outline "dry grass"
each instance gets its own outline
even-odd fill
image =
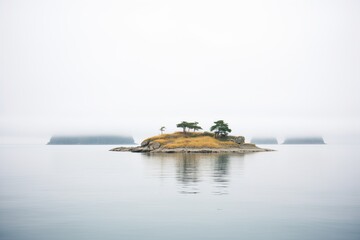
[[[205,133],[201,133],[193,132],[184,134],[183,132],[177,132],[172,134],[164,134],[156,136],[149,138],[150,142],[151,141],[159,142],[163,147],[171,149],[176,148],[225,148],[238,147],[238,144],[231,141],[222,141],[214,138]]]

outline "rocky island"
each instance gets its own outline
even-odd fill
[[[271,150],[257,147],[255,144],[245,143],[245,138],[242,136],[227,136],[215,138],[215,134],[208,132],[197,133],[197,132],[177,132],[170,134],[163,134],[145,139],[140,146],[134,147],[119,147],[111,149],[110,151],[122,151],[138,152],[161,153],[243,153],[256,152],[273,151]]]

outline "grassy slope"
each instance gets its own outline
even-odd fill
[[[215,139],[211,133],[203,133],[189,132],[184,134],[183,132],[177,132],[170,134],[163,134],[146,139],[152,141],[159,142],[163,147],[171,149],[178,148],[229,148],[238,147],[239,145],[231,141],[221,140]]]

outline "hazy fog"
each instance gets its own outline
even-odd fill
[[[159,133],[158,129],[165,125],[168,131],[176,131],[175,124],[183,120],[197,121],[207,130],[213,121],[223,119],[228,123],[234,134],[253,136],[271,136],[280,137],[299,134],[323,135],[327,141],[340,142],[340,137],[360,138],[360,0],[262,1],[196,1],[118,1],[79,1],[75,0],[55,1],[0,0],[0,143],[15,143],[19,142],[44,143],[54,133],[127,133],[133,135],[137,141],[146,135]]]

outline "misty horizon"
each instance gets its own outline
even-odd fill
[[[181,2],[143,1],[43,1],[29,2],[17,0],[0,2],[0,50],[0,143],[45,143],[54,134],[96,134],[103,133],[132,135],[138,142],[145,137],[158,134],[160,126],[166,126],[168,132],[177,131],[176,123],[183,121],[198,121],[206,131],[214,121],[221,119],[229,123],[233,135],[244,135],[248,140],[255,136],[268,136],[282,138],[289,136],[315,135],[323,136],[328,143],[360,142],[360,97],[358,93],[360,74],[360,1],[312,1],[300,2],[278,1],[227,1],[222,4],[210,1],[185,1]]]

